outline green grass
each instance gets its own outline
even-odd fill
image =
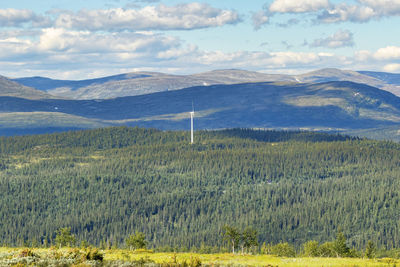
[[[113,249],[109,250],[100,250],[100,253],[104,255],[103,266],[116,266],[126,264],[141,266],[146,263],[158,266],[199,266],[199,264],[209,266],[296,266],[327,266],[331,267],[338,266],[395,266],[400,263],[399,260],[389,258],[377,259],[345,258],[314,258],[304,257],[290,258],[278,257],[271,255],[236,255],[228,253],[220,254],[177,253],[154,253],[150,251],[134,251],[118,249]],[[47,266],[43,264],[52,264],[58,266],[98,266],[99,262],[86,259],[87,253],[96,249],[61,248],[63,249],[50,248],[6,248],[4,247],[0,249],[0,266]]]

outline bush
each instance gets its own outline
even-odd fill
[[[286,243],[280,243],[276,245],[271,247],[271,252],[274,256],[275,255],[282,257],[295,257],[296,254],[295,251],[294,247],[289,244],[290,243],[284,242]]]
[[[38,255],[37,255],[30,249],[25,249],[23,250],[22,250],[20,254],[17,256],[22,257],[38,257]]]
[[[336,257],[337,255],[335,251],[334,243],[332,242],[326,242],[321,245],[320,244],[319,251],[319,256],[324,257]]]
[[[313,241],[309,241],[303,244],[303,255],[309,257],[316,257],[320,256],[319,242],[312,240]]]
[[[86,253],[86,260],[91,260],[98,261],[102,262],[104,258],[104,255],[96,248],[92,249],[89,249]]]
[[[69,227],[65,227],[67,228],[62,228],[58,229],[56,235],[55,242],[59,247],[72,246],[75,244],[76,240],[75,236],[71,234],[71,228]]]
[[[131,250],[136,249],[145,249],[147,245],[147,241],[145,239],[145,234],[141,232],[136,232],[136,233],[131,235],[126,239],[126,243],[127,247]]]

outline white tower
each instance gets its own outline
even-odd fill
[[[192,102],[192,111],[190,112],[191,120],[191,144],[195,143],[194,142],[194,132],[193,134],[194,130],[193,122],[194,116],[194,109],[193,100]]]
[[[194,141],[193,126],[193,121],[194,115],[194,111],[192,111],[190,112],[191,120],[191,143],[192,145]]]

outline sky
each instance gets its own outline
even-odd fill
[[[86,79],[137,71],[151,71],[175,74],[189,74],[221,69],[240,69],[270,73],[297,74],[323,68],[337,68],[349,70],[367,70],[400,73],[400,0],[202,0],[194,1],[182,0],[0,0],[0,75],[10,77],[44,76],[56,79]]]

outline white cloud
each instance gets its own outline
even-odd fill
[[[374,9],[370,7],[366,6],[354,5],[348,5],[343,3],[338,5],[331,9],[324,10],[322,14],[320,14],[317,18],[318,21],[324,23],[335,23],[348,21],[357,22],[366,22],[377,15]]]
[[[171,57],[174,52],[178,58],[177,51],[184,50],[191,51],[183,46],[182,42],[178,38],[167,36],[161,34],[119,33],[99,33],[95,34],[85,31],[70,31],[65,29],[53,28],[49,28],[43,30],[37,40],[29,40],[17,37],[11,37],[4,39],[0,39],[0,71],[7,73],[11,72],[14,67],[11,63],[22,65],[25,67],[19,67],[18,72],[27,72],[39,69],[47,70],[51,74],[56,68],[59,73],[79,69],[84,73],[89,69],[102,69],[106,66],[111,69],[116,68],[125,68],[134,66],[143,66],[155,64],[161,61],[168,61],[167,55]],[[164,55],[165,58],[158,58],[157,55]]]
[[[38,26],[44,25],[49,23],[49,20],[42,16],[40,16],[36,15],[33,11],[25,9],[14,9],[10,8],[8,9],[0,9],[0,26],[5,27],[17,27],[26,24],[32,24]]]
[[[372,8],[380,15],[393,15],[395,16],[400,15],[400,1],[398,0],[357,0],[362,4]]]
[[[263,10],[257,13],[259,17],[263,14],[269,18],[276,13],[308,13],[316,16],[315,22],[320,23],[337,23],[351,21],[349,22],[362,23],[367,22],[373,19],[380,19],[384,17],[395,16],[400,16],[400,0],[356,0],[355,3],[348,3],[351,1],[342,1],[336,4],[329,3],[329,0],[274,0],[270,5],[267,10]],[[257,29],[257,19],[253,23]]]
[[[147,6],[140,9],[127,9],[117,8],[105,10],[82,10],[76,13],[68,12],[64,12],[59,15],[55,23],[56,27],[82,30],[101,31],[119,31],[128,30],[132,31],[139,30],[187,30],[222,26],[226,24],[234,24],[240,22],[239,15],[234,11],[214,8],[207,4],[197,3],[190,3],[173,6],[168,6],[161,4],[157,6]]]
[[[266,13],[266,12],[262,10],[262,11],[257,12],[252,14],[252,20],[255,31],[256,30],[260,29],[261,27],[269,22],[269,17]]]
[[[195,57],[191,59],[191,64],[196,67],[192,69],[201,68],[204,72],[204,67],[208,67],[212,66],[213,69],[233,68],[237,68],[260,71],[259,70],[275,72],[279,69],[283,70],[286,69],[303,69],[305,68],[310,69],[322,67],[329,62],[332,64],[336,64],[336,59],[330,54],[320,54],[300,52],[270,52],[272,53],[255,51],[252,52],[248,51],[240,51],[229,53],[225,53],[222,51],[198,51],[198,53]]]
[[[350,5],[345,3],[341,3],[331,8],[324,10],[324,12],[318,16],[318,21],[324,23],[335,23],[348,21],[361,23],[369,21],[373,19],[379,19],[384,17],[393,16],[400,16],[400,0],[358,0],[358,4],[354,5]]]
[[[275,65],[281,67],[285,67],[289,65],[305,64],[309,64],[320,60],[320,58],[317,54],[313,53],[295,52],[273,52],[275,53],[271,53],[271,58],[270,62]]]
[[[88,31],[78,31],[59,28],[48,28],[42,30],[37,38],[30,40],[18,36],[0,39],[0,74],[10,76],[42,75],[55,77],[82,78],[92,77],[93,73],[105,73],[114,74],[120,70],[128,71],[138,67],[149,70],[166,71],[173,70],[178,73],[189,73],[205,71],[212,69],[233,68],[239,68],[253,70],[269,70],[274,73],[279,69],[309,69],[321,67],[327,64],[331,65],[338,61],[337,57],[327,53],[283,52],[238,51],[230,53],[222,51],[208,51],[200,50],[197,46],[184,43],[178,38],[150,32],[136,33],[127,32],[119,33],[92,33]]]
[[[366,50],[362,50],[355,52],[354,59],[361,62],[364,61],[377,62],[375,63],[382,62],[386,62],[389,64],[393,63],[393,61],[398,60],[400,60],[400,47],[394,46],[389,46],[381,48],[380,48],[373,52]]]
[[[392,46],[386,46],[388,47],[378,49],[374,54],[373,57],[378,60],[391,60],[400,59],[400,47]]]
[[[10,60],[14,62],[17,62],[21,60],[24,61],[24,56],[32,51],[32,42],[29,40],[20,39],[15,37],[10,37],[12,38],[8,38],[0,40],[0,59],[6,60]]]
[[[173,47],[170,49],[163,51],[162,51],[157,54],[157,58],[162,59],[176,59],[190,55],[193,55],[198,53],[198,47],[194,45],[190,45],[185,48],[183,48],[179,46]]]
[[[360,50],[355,52],[354,57],[356,61],[360,61],[361,62],[366,61],[371,58],[372,53],[370,51],[366,50]]]
[[[400,71],[400,64],[396,63],[391,63],[393,64],[389,64],[385,65],[383,69],[385,70],[383,71],[390,72],[395,72]]]
[[[399,71],[400,69],[400,47],[394,46],[388,46],[386,47],[380,48],[375,51],[361,50],[356,52],[354,56],[354,60],[356,64],[362,64],[362,69],[367,69],[372,70],[392,72]]]
[[[137,33],[92,33],[88,31],[74,31],[58,28],[49,28],[43,30],[40,40],[37,44],[37,48],[44,52],[58,52],[89,53],[123,53],[127,52],[133,54],[139,54],[156,53],[172,47],[174,48],[180,45],[180,41],[176,38],[162,35],[146,33],[145,34]]]
[[[318,11],[322,9],[328,8],[330,4],[328,0],[276,0],[269,6],[269,11],[273,13],[298,13],[313,12]]]
[[[319,47],[334,48],[332,49],[338,48],[352,46],[354,45],[353,35],[350,31],[346,30],[340,30],[338,31],[332,35],[326,38],[322,38],[314,40],[312,44],[309,46],[314,47]]]

